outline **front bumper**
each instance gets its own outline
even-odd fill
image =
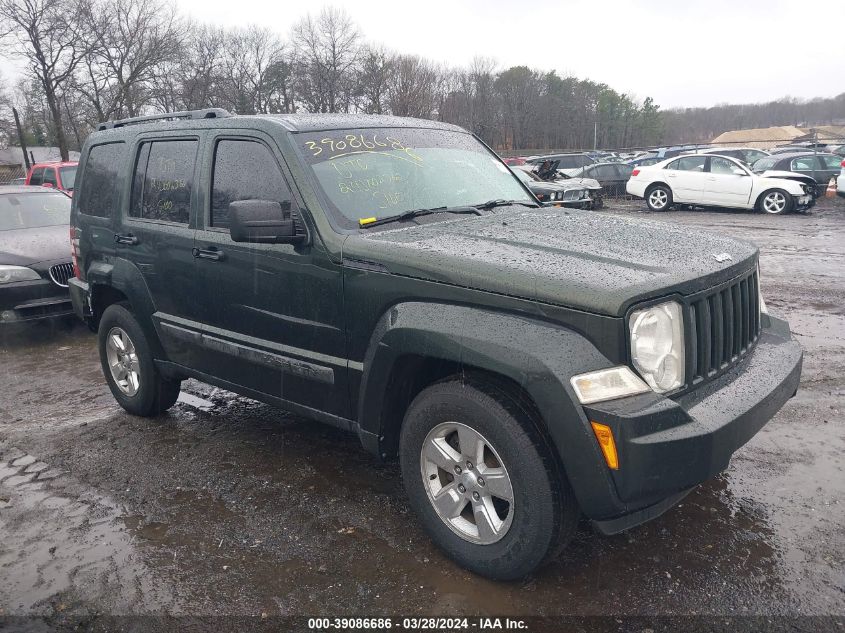
[[[793,196],[794,206],[794,210],[799,211],[808,209],[815,205],[815,196],[808,194],[800,196]]]
[[[0,324],[16,323],[40,319],[64,316],[72,314],[72,307],[67,289],[60,286],[47,279],[36,280],[0,285]]]
[[[614,516],[592,517],[599,530],[614,533],[653,518],[671,507],[691,488],[724,470],[734,452],[751,439],[797,391],[802,365],[802,349],[791,337],[788,324],[783,320],[764,316],[764,328],[755,349],[735,367],[716,379],[674,399],[648,394],[595,404],[584,408],[588,418],[612,427],[619,455],[619,468],[611,473],[622,510]]]

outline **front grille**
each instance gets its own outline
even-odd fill
[[[50,267],[49,274],[52,281],[57,285],[61,287],[68,287],[68,281],[73,275],[73,267],[72,263],[62,263]]]
[[[694,384],[717,375],[735,364],[749,352],[759,337],[761,327],[757,272],[753,271],[744,277],[702,295],[692,297],[687,306],[688,335],[687,340],[687,384]]]

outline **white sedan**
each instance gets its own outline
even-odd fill
[[[807,177],[789,172],[768,172],[764,175],[757,175],[739,161],[729,156],[706,154],[672,158],[650,166],[634,169],[626,187],[628,194],[645,199],[651,211],[663,211],[675,204],[753,209],[772,214],[778,214],[807,209],[813,205],[812,182],[807,182]]]

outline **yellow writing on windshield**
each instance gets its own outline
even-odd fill
[[[376,153],[390,155],[389,152],[401,152],[417,163],[422,163],[422,158],[415,154],[411,148],[398,139],[392,136],[383,135],[379,133],[365,134],[349,134],[323,138],[319,141],[305,141],[305,145],[314,157],[321,156],[326,159],[331,160],[344,156],[360,153]]]

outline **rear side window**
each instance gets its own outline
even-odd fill
[[[33,170],[30,180],[30,185],[41,185],[43,181],[44,168],[39,168]]]
[[[674,169],[685,171],[703,172],[706,160],[706,156],[689,156],[678,159],[677,165]]]
[[[216,145],[214,159],[210,225],[216,227],[228,227],[228,207],[231,202],[246,200],[267,200],[281,203],[292,198],[281,171],[272,153],[263,143],[247,140],[221,140]]]
[[[815,160],[813,156],[807,156],[793,159],[791,163],[791,171],[811,171],[818,168],[815,163]]]
[[[89,152],[82,176],[81,188],[77,191],[79,212],[86,215],[98,217],[110,217],[118,205],[120,172],[125,156],[125,143],[118,142],[93,146]]]
[[[194,187],[193,179],[198,145],[198,141],[194,139],[157,141],[141,143],[134,172],[129,216],[131,217],[185,224],[189,222],[192,194]]]

